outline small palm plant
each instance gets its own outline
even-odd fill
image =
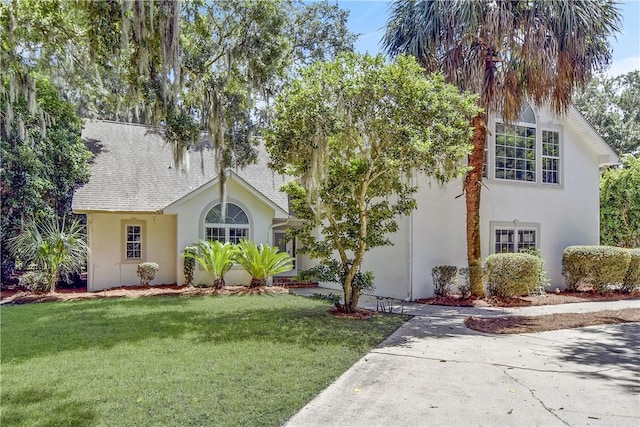
[[[271,276],[289,271],[293,268],[293,258],[284,252],[279,252],[278,247],[271,247],[267,245],[262,245],[257,246],[254,241],[243,239],[238,246],[237,262],[252,276],[250,287],[253,288],[265,286],[267,281]]]
[[[9,241],[9,248],[15,257],[27,265],[33,264],[38,270],[45,273],[48,289],[55,293],[57,282],[60,276],[79,271],[85,266],[88,252],[88,247],[86,243],[84,227],[80,222],[73,220],[70,225],[65,225],[64,218],[61,223],[56,217],[50,217],[40,223],[32,222],[27,225],[23,232]]]
[[[234,265],[237,250],[236,246],[230,243],[223,243],[219,241],[202,240],[196,245],[197,251],[185,251],[183,255],[184,259],[194,259],[213,279],[213,286],[217,289],[221,289],[225,284],[224,277],[229,270]]]

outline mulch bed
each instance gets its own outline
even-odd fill
[[[588,313],[566,313],[535,316],[514,316],[492,317],[469,317],[465,319],[465,325],[469,328],[481,332],[499,334],[511,334],[541,332],[553,330],[574,328],[597,325],[612,324],[634,322],[640,322],[640,308],[628,308],[617,310],[606,310]]]
[[[243,295],[280,294],[290,292],[287,288],[277,286],[269,287],[251,288],[243,286],[227,286],[222,289],[215,289],[211,287],[178,286],[173,285],[156,285],[152,286],[139,286],[115,288],[102,291],[90,292],[75,289],[71,290],[63,289],[58,290],[54,293],[37,293],[21,290],[4,290],[0,295],[0,304],[22,304],[43,302],[62,301],[130,297],[134,298],[148,296],[165,295],[184,296],[215,295]]]

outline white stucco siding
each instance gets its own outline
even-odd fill
[[[219,185],[210,185],[202,191],[195,192],[192,197],[187,197],[164,211],[170,212],[177,215],[177,250],[174,255],[177,268],[177,275],[175,281],[181,284],[185,283],[183,272],[183,260],[181,255],[185,247],[193,244],[204,238],[204,219],[208,210],[220,202]],[[269,243],[269,236],[273,219],[277,211],[239,183],[230,179],[227,183],[227,202],[236,204],[244,210],[250,221],[249,238],[258,243]],[[227,285],[249,284],[250,276],[239,266],[234,266],[225,278]],[[194,284],[207,284],[211,282],[209,275],[200,268],[196,267],[194,278]]]
[[[175,237],[176,225],[176,220],[174,216],[162,215],[123,213],[89,213],[87,217],[88,225],[88,237],[91,250],[88,259],[88,279],[87,284],[89,292],[116,287],[140,284],[136,271],[138,263],[146,261],[159,263],[159,270],[151,284],[175,284],[176,270],[175,261],[176,241]],[[141,224],[143,228],[142,242],[144,255],[142,260],[126,260],[125,254],[124,228],[127,224]]]

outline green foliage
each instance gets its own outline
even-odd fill
[[[568,289],[576,290],[580,282],[590,283],[596,291],[603,293],[609,292],[612,285],[617,285],[623,282],[631,260],[631,253],[623,248],[604,246],[569,246],[563,251],[562,262],[562,272]]]
[[[387,64],[382,56],[346,54],[330,62],[319,62],[301,71],[301,76],[290,84],[276,102],[276,117],[267,135],[266,145],[272,159],[271,166],[280,173],[287,173],[299,179],[282,188],[289,195],[294,216],[305,220],[306,225],[295,233],[301,243],[301,251],[321,260],[329,260],[335,250],[346,273],[342,283],[347,311],[356,310],[358,292],[352,292],[352,282],[358,272],[366,251],[370,248],[392,244],[387,236],[398,229],[397,217],[409,214],[417,206],[413,196],[416,190],[407,179],[413,172],[423,172],[441,182],[460,176],[465,170],[462,161],[469,152],[470,118],[478,112],[474,98],[445,83],[443,77],[437,75],[426,77],[414,58],[402,56]],[[313,232],[319,228],[321,237]]]
[[[640,289],[640,249],[628,249],[631,257],[630,260],[629,267],[625,276],[622,284],[621,289],[626,292],[631,292]]]
[[[194,251],[185,249],[183,256],[185,260],[194,260],[213,278],[213,286],[218,289],[224,287],[224,277],[234,264],[238,250],[236,246],[228,242],[223,243],[219,241],[202,240],[195,246],[198,250]]]
[[[542,260],[536,256],[524,253],[502,253],[489,255],[486,259],[487,279],[487,290],[490,295],[512,297],[526,295],[536,289],[539,283],[540,271],[542,268]]]
[[[524,253],[535,256],[539,258],[541,262],[539,273],[539,279],[538,286],[530,292],[530,294],[543,295],[546,293],[545,289],[549,283],[544,265],[544,260],[542,259],[540,249],[535,247],[529,247],[520,250],[520,253]]]
[[[40,79],[33,83],[38,87],[37,103],[43,111],[40,117],[29,112],[27,99],[17,95],[13,102],[0,97],[0,112],[11,107],[13,116],[20,121],[22,130],[15,127],[7,127],[7,121],[0,119],[0,135],[9,134],[0,138],[0,169],[1,205],[0,226],[2,253],[2,264],[16,261],[8,250],[8,241],[20,233],[24,224],[33,221],[39,222],[52,215],[71,220],[70,204],[74,187],[87,181],[89,176],[89,161],[91,154],[85,147],[80,137],[82,122],[76,115],[71,105],[61,100],[58,93],[51,84],[44,80]],[[50,120],[50,125],[43,131],[40,120]],[[7,90],[6,82],[0,81],[0,86]]]
[[[315,279],[320,282],[336,283],[340,284],[344,283],[346,276],[352,267],[349,263],[344,267],[339,261],[332,259],[324,259],[317,265],[300,273],[299,276],[308,279]],[[375,289],[374,278],[373,272],[369,271],[361,272],[359,269],[354,276],[352,283],[353,288],[360,294],[365,293],[373,293]]]
[[[46,291],[49,287],[48,279],[46,273],[39,271],[29,271],[21,275],[19,279],[19,286],[23,287],[31,291],[35,292],[42,291]]]
[[[153,279],[154,279],[156,274],[159,269],[159,264],[152,262],[144,262],[137,265],[137,274],[140,280],[140,284],[143,286],[148,286]]]
[[[293,258],[284,252],[279,252],[279,248],[275,246],[271,247],[267,245],[256,245],[252,240],[243,239],[238,245],[238,251],[236,255],[236,260],[252,277],[250,287],[256,287],[265,286],[267,279],[275,275],[289,271],[293,268]]]
[[[616,77],[608,77],[602,76],[591,81],[584,90],[576,94],[574,98],[574,104],[590,122],[598,132],[619,155],[626,154],[640,154],[640,71],[636,70]]]
[[[29,223],[19,235],[9,240],[9,249],[15,258],[20,260],[26,266],[33,264],[37,270],[43,271],[46,275],[48,287],[53,293],[61,274],[65,276],[71,273],[80,271],[86,264],[87,248],[84,226],[77,221],[73,221],[68,224],[53,217],[49,217],[39,223],[33,222]]]
[[[183,265],[183,272],[185,279],[187,285],[193,285],[193,278],[195,267],[196,261],[193,255],[197,255],[198,250],[198,246],[188,246],[184,248]],[[191,254],[187,257],[186,254]]]
[[[622,168],[612,168],[603,173],[600,180],[600,240],[602,245],[619,246],[631,248],[640,246],[640,154],[635,156],[626,156],[623,160]]]
[[[456,266],[444,265],[432,267],[432,277],[434,288],[434,295],[438,297],[448,295],[456,284],[457,282],[457,276],[458,270]]]
[[[314,293],[309,296],[309,298],[319,300],[330,302],[331,304],[335,306],[339,306],[340,304],[341,296],[333,293],[325,294],[318,293]]]
[[[469,267],[464,267],[457,270],[462,279],[458,281],[458,290],[460,294],[463,299],[468,299],[471,295],[471,287],[469,275]]]

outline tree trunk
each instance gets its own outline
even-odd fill
[[[224,288],[225,284],[225,282],[223,278],[219,278],[221,279],[215,279],[213,283],[214,288],[216,289],[220,289]]]
[[[353,286],[353,280],[355,276],[356,271],[352,265],[351,268],[345,267],[345,276],[343,284],[344,300],[343,311],[347,313],[352,313],[356,311],[359,297],[359,293],[357,289]]]
[[[486,135],[486,114],[482,113],[475,116],[472,122],[474,128],[472,140],[473,145],[473,149],[468,161],[470,169],[465,178],[464,185],[466,208],[467,258],[468,256],[469,278],[472,295],[479,297],[484,297],[484,290],[481,253],[480,228],[480,209],[481,193],[485,155]]]
[[[266,286],[266,279],[264,279],[252,278],[251,282],[250,283],[250,288],[257,288]]]

